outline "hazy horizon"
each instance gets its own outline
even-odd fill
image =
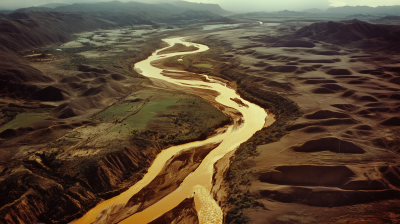
[[[282,0],[278,2],[274,1],[249,0],[245,1],[239,0],[184,0],[189,2],[202,3],[219,4],[223,9],[234,12],[270,11],[290,10],[299,11],[313,8],[326,9],[330,7],[351,6],[368,6],[372,7],[383,6],[400,5],[399,0],[383,0],[379,1],[369,0],[304,0],[300,1],[296,0]],[[19,8],[23,8],[35,6],[39,6],[50,3],[62,3],[66,4],[81,3],[109,2],[109,0],[75,0],[71,1],[63,0],[32,0],[28,3],[24,0],[3,0],[0,9],[5,10],[14,10]],[[142,2],[147,2],[151,3],[155,1],[158,2],[166,2],[177,1],[175,0],[152,0],[152,1],[136,0]],[[129,2],[132,0],[119,0],[122,2]]]

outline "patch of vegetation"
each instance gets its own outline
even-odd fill
[[[50,117],[49,114],[43,113],[21,113],[17,115],[16,116],[13,120],[12,120],[7,123],[0,128],[0,133],[7,129],[12,129],[29,126],[30,125],[36,122],[44,120]]]
[[[135,130],[136,131],[157,130],[160,134],[160,139],[164,139],[161,135],[170,135],[169,139],[179,139],[179,142],[189,139],[203,138],[207,137],[210,131],[209,130],[219,126],[223,123],[229,123],[230,119],[213,106],[198,97],[189,95],[182,93],[178,93],[162,90],[142,90],[133,97],[128,97],[125,101],[110,107],[94,116],[94,118],[108,122],[118,124],[110,131],[124,134],[128,134]]]
[[[124,104],[121,104],[110,107],[100,113],[95,115],[94,118],[100,119],[106,122],[117,122],[124,118],[126,116],[131,112],[135,110],[141,103],[128,103]]]
[[[75,66],[82,65],[93,65],[112,66],[118,68],[122,68],[121,63],[120,65],[119,61],[123,55],[132,54],[132,57],[134,57],[135,52],[125,52],[127,51],[120,53],[122,55],[118,56],[109,56],[103,57],[89,58],[82,55],[76,54],[72,55],[70,61],[66,63],[63,63],[62,66],[66,69],[73,69],[77,67]],[[108,51],[107,48],[103,47],[99,47],[98,50],[101,51]],[[120,70],[126,71],[128,71],[124,69]],[[136,74],[139,76],[137,73]]]
[[[1,115],[2,113],[1,119],[7,122],[15,118],[18,114],[26,111],[25,109],[17,107],[5,107],[1,109]]]
[[[137,146],[146,148],[150,145],[157,145],[162,148],[165,148],[172,145],[178,145],[197,140],[205,140],[216,128],[221,127],[230,123],[230,119],[228,118],[217,109],[198,99],[199,100],[184,100],[191,105],[185,104],[186,108],[184,108],[174,117],[168,119],[173,123],[168,123],[175,126],[175,131],[155,130],[132,130],[133,137],[131,139],[132,144]]]
[[[131,139],[131,144],[146,148],[145,145],[149,145],[155,144],[162,148],[174,145],[181,144],[197,140],[206,139],[216,128],[221,127],[231,122],[229,118],[225,116],[222,112],[199,97],[193,96],[189,96],[185,94],[178,94],[168,99],[162,99],[152,105],[147,105],[137,114],[126,120],[126,125],[122,124],[120,128],[133,127],[136,129],[131,131],[133,135]]]
[[[203,68],[212,68],[212,65],[210,64],[195,64],[192,66]]]
[[[55,45],[55,46],[47,48],[43,48],[35,50],[34,54],[50,54],[60,56],[71,56],[75,54],[83,52],[92,50],[96,48],[96,46],[85,46],[73,48],[64,48],[60,49],[59,46],[60,45]],[[32,54],[31,53],[31,52],[25,52],[24,55]]]
[[[133,116],[130,117],[125,120],[123,125],[120,126],[113,129],[112,131],[123,131],[127,129],[128,128],[133,128],[139,130],[146,130],[147,128],[147,124],[151,121],[155,119],[160,120],[158,119],[157,119],[159,114],[164,113],[168,111],[168,107],[175,104],[175,103],[178,99],[178,97],[174,96],[170,97],[166,97],[155,99],[151,99],[148,104],[147,104],[139,111]]]
[[[227,212],[226,219],[226,223],[233,224],[242,224],[250,222],[248,221],[250,220],[248,216],[243,213],[244,209],[250,208],[258,206],[258,202],[256,201],[256,197],[249,192],[248,190],[244,192],[239,190],[240,189],[234,189],[235,191],[231,189],[229,189],[229,194],[231,195],[228,201],[231,206],[234,206]],[[249,173],[248,172],[244,172],[240,175],[244,176],[245,175],[249,175]],[[239,180],[234,180],[237,181],[241,181]]]
[[[77,132],[73,132],[67,135],[66,136],[66,137],[73,138],[78,137],[80,134]]]

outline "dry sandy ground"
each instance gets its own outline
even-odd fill
[[[262,43],[252,41],[250,37],[260,35],[276,36],[285,24],[275,27],[262,26],[224,31],[216,31],[207,35],[215,40],[230,44],[232,50],[224,54],[241,61],[242,71],[255,77],[254,82],[269,80],[264,89],[276,91],[297,103],[304,115],[287,128],[290,132],[278,142],[258,146],[259,155],[243,162],[242,167],[252,172],[250,191],[259,197],[260,207],[245,211],[253,223],[399,223],[399,204],[400,170],[399,166],[400,86],[396,84],[400,70],[400,55],[387,55],[383,52],[366,54],[361,51],[343,48],[320,42],[313,48],[291,47],[267,47]],[[324,51],[332,51],[327,55],[320,55]]]

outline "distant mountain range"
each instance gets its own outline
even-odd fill
[[[341,14],[375,14],[396,15],[400,15],[400,5],[395,5],[397,6],[380,6],[376,7],[362,6],[350,6],[336,7],[328,8],[327,10],[315,9],[317,8],[311,9],[303,10],[303,12],[314,13],[320,13]]]
[[[125,3],[117,1],[108,2],[90,3],[80,3],[70,4],[52,3],[38,6],[34,7],[22,8],[15,10],[15,12],[45,11],[58,12],[74,12],[72,13],[81,12],[99,12],[106,11],[110,12],[115,11],[123,12],[144,11],[159,11],[163,13],[181,13],[189,10],[204,11],[208,11],[215,14],[220,15],[227,15],[232,13],[223,9],[217,4],[211,4],[197,3],[182,1],[177,0],[172,2],[165,3],[164,1],[152,1],[144,3],[142,2],[127,2]],[[10,10],[5,13],[10,13]]]
[[[398,41],[400,34],[400,26],[373,24],[357,20],[347,20],[349,21],[332,22],[334,21],[316,23],[303,27],[290,36],[291,38],[298,39],[303,38],[307,38],[313,41],[321,41],[331,43],[337,45],[364,49],[371,52],[376,51],[396,52],[400,52],[400,42]]]
[[[400,5],[396,5],[398,6],[381,6],[377,7],[361,6],[346,6],[340,7],[330,8],[325,11],[327,13],[348,14],[383,14],[400,15]]]
[[[48,3],[43,5],[37,6],[39,7],[53,8],[52,9],[62,6],[66,6],[69,4],[59,3]]]

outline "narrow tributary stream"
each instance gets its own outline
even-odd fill
[[[184,38],[172,38],[163,40],[172,46],[178,42],[187,46],[193,45],[199,48],[198,50],[189,52],[183,52],[158,55],[159,52],[170,47],[168,47],[158,50],[146,60],[139,62],[135,65],[135,69],[143,75],[148,77],[153,80],[157,79],[181,86],[198,88],[215,91],[219,93],[215,100],[219,103],[231,108],[235,109],[243,115],[242,120],[244,121],[240,126],[235,128],[231,126],[224,133],[214,136],[203,141],[197,141],[182,145],[171,147],[162,151],[157,157],[142,180],[138,182],[128,190],[117,196],[101,203],[91,210],[80,219],[73,222],[74,224],[83,223],[90,223],[102,216],[110,215],[111,209],[113,214],[116,207],[123,207],[133,195],[134,195],[153,180],[161,170],[166,162],[179,151],[194,147],[202,146],[207,144],[220,142],[219,146],[213,150],[205,158],[197,169],[184,179],[180,187],[153,205],[141,212],[137,213],[119,223],[134,223],[136,224],[147,223],[175,207],[179,204],[186,198],[194,196],[199,219],[201,223],[222,223],[222,211],[211,195],[212,179],[214,168],[214,164],[226,154],[236,149],[242,143],[246,141],[256,132],[264,126],[267,115],[266,111],[262,108],[243,99],[232,89],[221,83],[207,78],[211,82],[207,82],[196,80],[185,80],[168,77],[161,74],[165,70],[152,66],[151,62],[168,57],[203,52],[209,49],[207,46],[184,41]],[[240,99],[247,107],[230,100],[235,98]]]

